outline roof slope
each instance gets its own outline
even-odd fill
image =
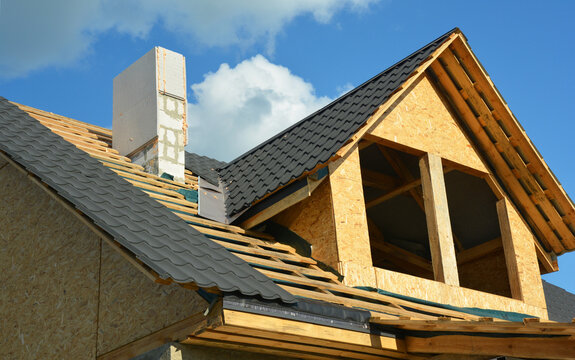
[[[201,287],[216,287],[225,292],[238,291],[247,295],[259,295],[267,299],[280,299],[290,302],[294,300],[293,296],[277,286],[267,277],[256,271],[246,263],[190,226],[163,205],[154,200],[80,149],[53,132],[31,116],[3,98],[0,98],[0,149],[29,171],[38,177],[87,216],[162,278],[182,283],[194,283]]]
[[[284,185],[320,164],[327,162],[369,118],[379,106],[387,100],[420,64],[430,56],[453,33],[460,30],[453,29],[420,49],[330,104],[229,163],[219,171],[222,181],[228,192],[226,199],[226,210],[229,215],[233,215],[260,199],[270,192]]]
[[[226,166],[227,163],[208,157],[189,152],[185,152],[185,168],[191,171],[195,174],[201,176],[205,180],[214,185],[218,186],[218,178],[219,176],[216,169]]]

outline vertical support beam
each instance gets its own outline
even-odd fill
[[[351,286],[375,284],[375,277],[372,265],[371,251],[362,181],[358,146],[356,144],[346,156],[329,164],[329,177],[335,226],[338,257],[338,269],[345,277],[344,283]]]
[[[497,210],[500,226],[503,247],[512,297],[526,303],[544,308],[546,307],[534,242],[536,241],[526,225],[505,197],[497,202]]]
[[[458,272],[451,226],[441,160],[439,156],[428,153],[421,158],[419,163],[420,167],[429,240],[435,280],[443,282],[449,285],[459,286]]]

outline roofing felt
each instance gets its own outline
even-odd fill
[[[387,100],[422,63],[454,33],[460,30],[456,28],[443,35],[323,108],[234,160],[219,170],[223,185],[227,188],[226,211],[231,216],[247,207],[267,194],[297,178],[306,172],[313,170],[316,166],[327,162],[369,118],[379,106]]]
[[[561,322],[571,322],[575,317],[575,295],[561,288],[543,280],[543,288],[548,311],[549,320]]]
[[[217,186],[219,176],[216,170],[217,169],[225,166],[227,163],[209,157],[196,154],[195,153],[185,152],[185,166],[186,168],[210,183]]]
[[[182,283],[194,283],[203,288],[215,287],[225,292],[237,291],[249,296],[259,295],[265,299],[280,299],[287,302],[294,302],[294,297],[240,259],[190,226],[163,205],[156,201],[87,154],[51,131],[27,113],[0,96],[0,149],[21,165],[40,179],[87,216],[162,278]]]

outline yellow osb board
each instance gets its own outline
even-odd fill
[[[482,292],[466,288],[447,285],[443,283],[379,268],[375,268],[376,276],[376,284],[365,284],[395,293],[430,301],[462,307],[476,307],[488,309],[507,311],[523,313],[539,317],[543,319],[547,319],[547,312],[545,308],[530,305],[514,299]]]
[[[372,264],[370,243],[363,191],[359,155],[357,146],[345,157],[329,163],[329,180],[332,192],[332,200],[335,223],[338,255],[341,262],[353,261],[366,266]]]
[[[0,302],[0,359],[86,359],[96,357],[96,324],[99,252],[99,239],[77,219],[36,185],[27,179],[25,175],[10,165],[0,169],[0,283],[2,298]]]
[[[446,107],[427,77],[422,77],[419,81],[403,99],[380,123],[370,134],[419,150],[439,155],[444,158],[477,170],[489,172],[457,123],[454,117]]]
[[[160,285],[155,283],[139,271],[110,246],[104,243],[102,250],[102,259],[99,324],[98,339],[98,355],[103,354],[151,333],[157,331],[198,312],[206,309],[207,303],[197,295],[195,291],[182,288],[176,285]]]
[[[546,305],[537,257],[534,242],[534,237],[530,230],[513,206],[509,204],[506,208],[508,209],[508,216],[515,249],[515,260],[517,263],[519,271],[519,276],[523,290],[523,299],[526,303],[541,307],[546,307]]]
[[[297,204],[287,209],[273,218],[272,221],[288,228],[302,238],[309,242],[312,247],[312,257],[315,259],[325,263],[334,268],[337,266],[338,257],[335,236],[335,229],[331,199],[331,189],[328,181],[324,181],[308,198]]]
[[[459,272],[460,286],[503,296],[511,297],[511,293],[507,271],[505,256],[502,249],[498,251],[487,255],[474,261],[471,261],[459,266]]]

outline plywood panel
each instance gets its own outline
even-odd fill
[[[440,303],[463,307],[477,307],[481,308],[516,312],[528,314],[546,319],[547,315],[546,309],[541,307],[530,305],[514,299],[482,292],[475,290],[461,287],[457,287],[434,281],[379,268],[375,268],[376,276],[376,287],[398,294],[404,295]]]
[[[0,250],[0,292],[2,296],[0,303],[0,359],[93,359],[96,354],[96,326],[99,254],[100,240],[75,217],[19,171],[10,165],[0,169]]]
[[[331,197],[331,189],[329,181],[324,181],[308,198],[277,215],[271,220],[289,229],[310,243],[312,247],[312,257],[336,269],[337,267],[338,257],[335,234],[335,225],[334,221]]]
[[[546,307],[546,303],[542,286],[541,277],[534,242],[534,237],[530,230],[511,204],[506,199],[502,199],[497,204],[498,213],[500,221],[503,245],[507,262],[513,292],[525,302],[529,304],[541,307]]]
[[[454,117],[431,84],[427,77],[423,77],[394,109],[390,112],[372,132],[371,134],[415,149],[439,155],[444,158],[477,170],[488,172],[486,167],[457,123]]]
[[[372,265],[370,244],[363,191],[360,166],[359,151],[357,146],[345,157],[329,164],[329,176],[336,232],[337,248],[340,262],[354,261],[363,266]]]
[[[467,262],[459,267],[460,286],[507,297],[511,297],[511,292],[509,286],[505,257],[502,250],[500,250],[473,261]]]
[[[207,303],[193,291],[174,285],[164,285],[156,284],[129,263],[118,253],[105,243],[102,248],[102,259],[99,324],[98,339],[98,355],[102,354],[163,328],[203,310],[207,307]]]

